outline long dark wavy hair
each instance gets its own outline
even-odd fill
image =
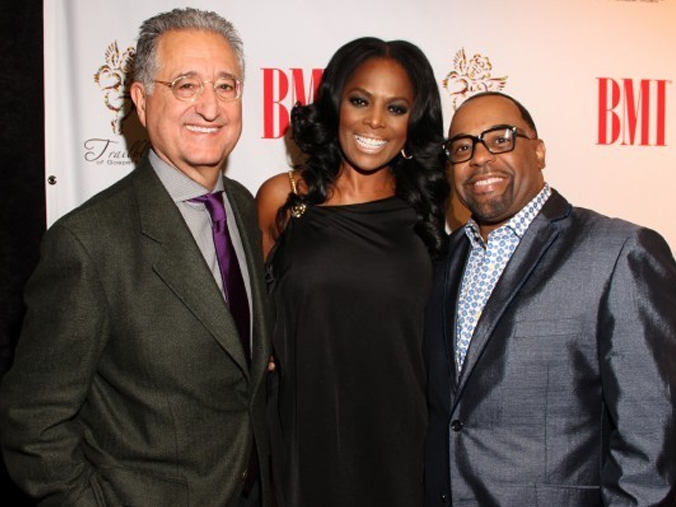
[[[424,242],[432,256],[440,255],[445,245],[445,210],[450,188],[445,171],[445,162],[441,147],[443,140],[443,120],[438,86],[430,63],[421,50],[412,43],[403,40],[387,41],[372,37],[363,37],[345,44],[334,55],[323,73],[313,104],[295,106],[291,112],[291,131],[293,140],[308,157],[301,170],[306,189],[302,195],[290,194],[288,200],[279,210],[277,220],[281,231],[291,208],[301,203],[316,205],[326,202],[337,177],[343,158],[338,139],[340,103],[344,85],[358,67],[371,58],[384,58],[396,60],[405,70],[412,84],[415,96],[409,119],[405,151],[412,159],[406,159],[399,153],[390,165],[395,181],[395,193],[414,209],[418,218],[415,230]]]

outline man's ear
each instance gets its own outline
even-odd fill
[[[538,139],[537,142],[536,150],[535,154],[538,161],[538,165],[540,169],[545,169],[546,148],[544,142],[540,139]]]
[[[146,92],[145,88],[143,84],[139,82],[133,82],[131,86],[130,91],[131,98],[136,108],[139,120],[143,127],[146,127]]]

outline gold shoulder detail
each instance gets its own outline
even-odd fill
[[[291,190],[293,194],[298,195],[297,187],[296,182],[294,178],[294,171],[289,169],[288,174]]]
[[[307,206],[305,202],[300,201],[292,205],[289,210],[290,215],[294,218],[299,218],[306,212]],[[289,181],[292,193],[296,196],[299,196],[296,182],[294,178],[294,171],[290,170],[288,173]]]

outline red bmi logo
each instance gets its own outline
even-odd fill
[[[289,124],[290,111],[295,103],[308,104],[312,101],[324,69],[313,69],[307,73],[301,68],[293,68],[286,70],[275,68],[263,68],[263,139],[276,139],[284,136]]]
[[[623,145],[656,146],[666,146],[666,89],[671,80],[598,78],[598,145],[605,145],[618,144]]]

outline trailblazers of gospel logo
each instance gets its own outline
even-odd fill
[[[108,46],[105,55],[105,62],[94,75],[94,80],[102,91],[104,104],[110,111],[113,117],[111,124],[113,134],[123,134],[123,123],[133,110],[133,104],[131,100],[129,89],[131,84],[133,63],[135,52],[133,47],[128,48],[123,52],[119,51],[117,40]]]
[[[133,78],[133,70],[135,51],[133,46],[121,51],[116,40],[106,48],[104,62],[93,75],[93,79],[101,91],[103,102],[111,117],[109,125],[113,134],[113,138],[103,137],[93,137],[85,140],[83,144],[85,150],[84,159],[97,165],[118,166],[130,166],[139,160],[148,146],[148,141],[138,121],[130,121],[137,116],[132,115],[135,109],[130,94],[130,88]]]
[[[453,68],[446,76],[442,83],[443,87],[448,91],[452,101],[452,106],[454,111],[468,98],[477,93],[487,91],[500,91],[506,86],[507,76],[501,77],[494,77],[492,74],[492,65],[489,58],[477,53],[468,59],[464,47],[455,54],[453,61]]]

